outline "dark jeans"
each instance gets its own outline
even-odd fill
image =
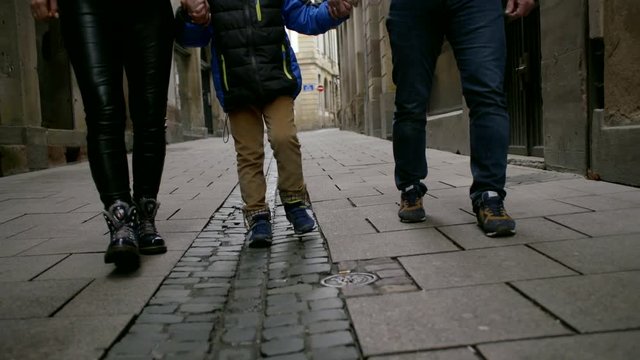
[[[134,198],[156,198],[159,188],[164,163],[166,144],[164,128],[173,44],[173,15],[170,1],[138,0],[134,1],[116,0],[59,0],[60,16],[63,37],[80,89],[86,114],[88,155],[92,175],[103,203],[107,207],[117,200],[131,202],[128,167],[124,136],[126,115],[123,85],[123,69],[126,73],[128,85],[129,112],[133,125],[134,138],[133,153],[133,182]]]
[[[506,55],[502,0],[392,0],[387,24],[393,56],[393,79],[397,86],[395,103],[396,109],[393,127],[393,147],[396,166],[395,171],[396,186],[401,190],[427,177],[426,144],[426,117],[436,61],[445,36],[451,45],[460,71],[464,96],[470,111],[470,144],[473,181],[470,192],[473,199],[484,191],[493,190],[504,196],[506,165],[509,140],[509,123],[503,86]]]

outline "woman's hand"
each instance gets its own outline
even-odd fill
[[[190,17],[193,23],[201,25],[208,25],[210,21],[211,17],[208,1],[206,0],[181,0],[181,4],[182,6]]]
[[[32,14],[35,19],[41,21],[59,17],[57,0],[31,0],[31,8]]]

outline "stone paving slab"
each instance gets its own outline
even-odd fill
[[[629,192],[631,188],[628,186],[602,181],[586,181],[581,177],[576,176],[572,179],[562,180],[556,181],[554,185],[558,185],[562,187],[576,190],[596,195],[611,194]],[[640,193],[637,189],[636,192]]]
[[[326,212],[324,213],[339,210],[351,209],[355,207],[349,199],[337,199],[335,200],[330,200],[313,203],[313,208],[315,211]]]
[[[37,276],[52,266],[65,259],[66,255],[45,255],[41,256],[32,256],[12,257],[0,258],[0,282],[27,281]]]
[[[613,210],[634,208],[640,206],[640,204],[636,201],[630,201],[606,195],[589,195],[587,196],[565,198],[559,201],[569,204],[581,207],[595,211]]]
[[[370,259],[384,257],[394,257],[407,255],[411,255],[460,250],[440,233],[434,229],[427,228],[404,231],[371,234],[329,238],[329,245],[331,249],[332,261],[337,262],[348,260],[357,260]]]
[[[21,255],[30,256],[39,255],[81,253],[93,253],[102,252],[105,250],[108,243],[108,238],[106,234],[101,234],[107,230],[106,224],[102,230],[101,228],[101,233],[88,233],[90,236],[69,236],[52,238],[39,243],[20,254]]]
[[[587,213],[592,213],[592,211],[588,209],[564,203],[557,200],[511,196],[515,194],[510,194],[505,201],[505,206],[510,215],[515,219],[531,218],[536,217],[547,217],[555,215]]]
[[[49,239],[31,239],[11,240],[3,239],[2,242],[2,246],[0,246],[0,257],[9,257],[21,254],[23,254],[31,248],[43,243]]]
[[[619,192],[608,194],[606,196],[626,201],[632,201],[637,203],[640,204],[640,189],[636,189],[628,187],[627,186],[627,191],[623,192]]]
[[[517,236],[509,238],[492,238],[485,236],[476,224],[459,225],[438,227],[438,230],[454,241],[460,246],[466,249],[507,246],[519,244],[527,244],[581,238],[587,237],[586,235],[579,233],[568,228],[543,218],[530,218],[517,221],[516,228]]]
[[[546,243],[532,244],[532,247],[558,261],[584,274],[640,270],[640,233],[630,234],[595,238],[581,239],[562,241],[551,243]]]
[[[369,360],[480,360],[481,358],[477,357],[474,353],[467,348],[463,348],[459,349],[455,349],[426,352],[421,352],[408,354],[384,356],[378,356],[370,357]]]
[[[0,336],[0,349],[2,356],[8,359],[31,359],[35,360],[44,359],[98,359],[117,337],[119,333],[129,322],[131,316],[108,316],[103,317],[51,318],[20,320],[0,320],[0,329],[2,329],[2,336]]]
[[[380,205],[398,203],[399,206],[400,194],[396,189],[395,193],[386,193],[381,195],[377,195],[360,197],[354,197],[349,199],[355,206],[360,207]],[[386,180],[389,181],[389,179]]]
[[[353,298],[347,300],[347,306],[354,322],[356,332],[365,356],[396,352],[424,350],[436,348],[461,346],[490,341],[509,340],[540,336],[567,334],[569,330],[505,285],[490,285],[483,286],[389,295]]]
[[[19,319],[43,317],[47,317],[52,315],[68,301],[91,282],[87,279],[78,279],[74,280],[61,280],[18,282],[0,282],[0,319]]]
[[[323,227],[323,233],[327,238],[336,237],[342,237],[363,234],[372,234],[378,232],[366,221],[361,208],[355,208],[339,210],[325,210],[320,208],[315,210],[315,213],[319,220],[332,225],[330,226]]]
[[[635,271],[596,275],[576,276],[560,278],[515,282],[514,285],[538,303],[580,331],[587,332],[629,329],[640,327],[640,313],[637,308],[640,303],[640,271]]]
[[[640,233],[640,208],[628,209],[606,211],[602,211],[560,216],[552,216],[550,219],[571,228],[591,236],[599,236],[634,233]]]
[[[72,197],[48,197],[45,202],[41,199],[11,199],[2,202],[2,210],[0,210],[0,214],[5,213],[11,213],[16,215],[35,214],[68,213],[88,205],[88,201]]]
[[[507,199],[510,201],[514,199],[531,200],[561,200],[565,198],[570,198],[590,195],[589,192],[566,188],[555,184],[555,182],[549,182],[547,183],[537,183],[525,185],[515,185],[507,186],[506,190],[507,192]]]
[[[573,275],[577,273],[524,246],[510,246],[508,247],[492,248],[448,253],[401,257],[400,261],[410,274],[422,288],[429,289],[498,283],[526,279]]]
[[[82,213],[78,214],[72,213],[67,214],[42,214],[26,215],[10,222],[11,223],[18,223],[23,222],[30,225],[28,229],[12,236],[11,238],[16,240],[40,238],[84,238],[85,236],[98,237],[108,231],[103,219],[98,216],[94,213]]]
[[[482,345],[478,348],[487,360],[514,360],[564,359],[597,360],[629,360],[635,358],[640,352],[640,332],[635,330],[630,332],[621,332],[551,338],[545,339],[519,341]]]
[[[165,276],[170,270],[182,255],[182,251],[169,251],[161,256],[142,256],[140,268],[130,273],[120,274],[112,264],[105,264],[103,260],[104,254],[100,253],[94,254],[73,254],[39,276],[37,280],[66,279],[91,278],[104,278],[111,276],[131,279],[135,277],[152,277]]]
[[[210,216],[219,206],[227,196],[231,189],[227,189],[227,190],[218,194],[216,199],[197,199],[190,201],[179,209],[171,218],[176,220],[185,219],[203,219],[208,220]]]
[[[206,219],[175,219],[177,220],[156,221],[156,225],[159,232],[164,233],[176,233],[193,232],[197,233],[201,231],[206,224]]]
[[[148,300],[149,294],[154,293],[162,281],[164,277],[141,277],[132,279],[112,278],[100,278],[95,280],[77,296],[72,299],[57,315],[61,317],[88,316],[137,315]]]

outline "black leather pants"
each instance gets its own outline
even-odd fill
[[[62,33],[81,92],[86,115],[88,156],[92,175],[105,208],[120,199],[131,204],[127,158],[124,137],[126,115],[123,85],[123,69],[127,77],[129,114],[133,124],[134,141],[133,152],[133,198],[157,198],[165,157],[165,120],[173,43],[173,14],[170,0],[59,0]]]

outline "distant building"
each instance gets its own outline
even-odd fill
[[[337,111],[339,107],[339,86],[338,49],[336,31],[333,30],[318,36],[303,35],[290,31],[288,32],[299,63],[302,75],[303,88],[295,103],[296,123],[299,130],[315,129],[336,126]]]

